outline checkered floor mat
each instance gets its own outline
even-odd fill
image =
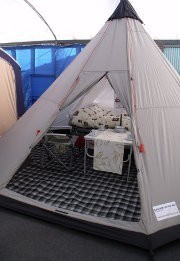
[[[42,155],[45,162],[48,162],[47,155],[40,146],[36,146],[26,163],[21,167],[13,177],[7,186],[7,188],[29,198],[57,207],[88,215],[118,220],[122,220],[134,222],[138,222],[140,217],[140,201],[137,180],[137,171],[133,162],[130,175],[128,182],[127,181],[127,163],[123,163],[123,174],[121,175],[98,171],[93,170],[92,165],[92,159],[88,158],[87,163],[87,171],[86,176],[83,172],[83,153],[75,153],[71,170],[68,171],[61,165],[58,162],[54,161],[44,168],[42,168],[41,163]],[[70,163],[70,151],[60,158],[62,158],[65,164]]]

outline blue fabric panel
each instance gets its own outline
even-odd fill
[[[41,48],[35,49],[35,74],[40,74],[45,75],[50,74],[54,75],[54,73],[55,67],[54,69],[55,61],[54,48],[50,47],[52,48]]]
[[[32,56],[31,49],[29,48],[27,49],[17,49],[16,52],[16,59],[20,65],[22,71],[32,70]]]
[[[32,75],[31,78],[32,94],[32,103],[34,103],[48,88],[54,81],[54,76],[48,76],[44,77],[42,76]]]
[[[6,50],[6,51],[9,55],[15,59],[16,59],[16,51],[12,49],[13,50]]]
[[[180,48],[178,47],[166,47],[165,49],[164,47],[164,51],[163,49],[165,55],[169,61],[170,61],[173,66],[177,71],[180,75]]]
[[[24,99],[24,103],[26,110],[31,107],[33,103],[32,102],[32,91],[31,80],[31,76],[29,72],[30,71],[25,71],[23,72],[22,73],[22,79],[23,91]]]
[[[24,102],[26,110],[31,106],[34,102],[53,82],[71,62],[82,50],[86,45],[76,44],[75,45],[67,46],[66,47],[50,45],[45,45],[14,47],[10,47],[4,48],[6,52],[8,52],[19,64],[21,68],[23,89]]]
[[[80,52],[77,52],[77,48],[75,47],[63,47],[65,48],[58,49],[56,53],[56,77],[58,77],[62,72],[71,62],[77,55]]]

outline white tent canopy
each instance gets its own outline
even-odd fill
[[[103,25],[118,4],[120,0],[93,0],[89,1],[79,0],[68,0],[64,1],[56,0],[29,0],[29,1],[43,17],[51,28],[58,40],[66,40],[91,39]],[[0,43],[21,42],[33,41],[54,40],[54,36],[53,35],[45,24],[35,12],[29,7],[25,0],[0,0],[1,11],[0,20],[1,27],[0,28]],[[169,2],[162,0],[142,1],[136,0],[132,0],[132,4],[138,12],[142,19],[146,21],[146,26],[153,39],[175,39],[180,36],[176,26],[179,20],[179,0],[173,0],[173,13],[169,11]],[[171,16],[170,20],[166,18]],[[160,15],[162,19],[158,19]],[[152,17],[152,11],[153,13],[153,20]]]
[[[89,1],[77,0],[76,1],[70,0],[63,1],[55,0],[50,1],[48,0],[29,0],[28,2],[39,12],[48,24],[56,36],[58,40],[90,39],[94,36],[96,32],[100,29],[104,22],[110,15],[117,5],[119,1],[115,0],[93,0]],[[4,25],[0,29],[0,43],[19,42],[33,41],[54,40],[54,36],[53,35],[46,25],[32,8],[23,0],[6,0],[8,1],[0,0],[1,10],[0,22]]]

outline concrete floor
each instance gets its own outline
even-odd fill
[[[155,251],[154,259],[151,259],[147,251],[131,246],[114,241],[77,231],[62,227],[62,226],[49,223],[24,215],[2,208],[0,208],[0,261],[57,261],[101,261],[143,261],[147,260],[164,261],[180,261],[180,240],[177,241],[160,248]]]

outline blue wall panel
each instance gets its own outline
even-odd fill
[[[168,60],[170,61],[173,66],[177,71],[180,75],[180,47],[165,47],[163,51]]]
[[[65,47],[50,45],[25,46],[17,47],[10,47],[4,48],[6,52],[8,52],[19,64],[21,68],[22,76],[23,88],[23,92],[25,107],[27,110],[39,97],[54,81],[71,62],[81,51],[85,45],[79,44],[69,46]]]
[[[31,78],[31,86],[36,86],[36,88],[32,88],[31,97],[32,95],[32,103],[34,103],[48,88],[54,81],[54,76],[44,76],[46,77],[42,76],[32,75]]]

